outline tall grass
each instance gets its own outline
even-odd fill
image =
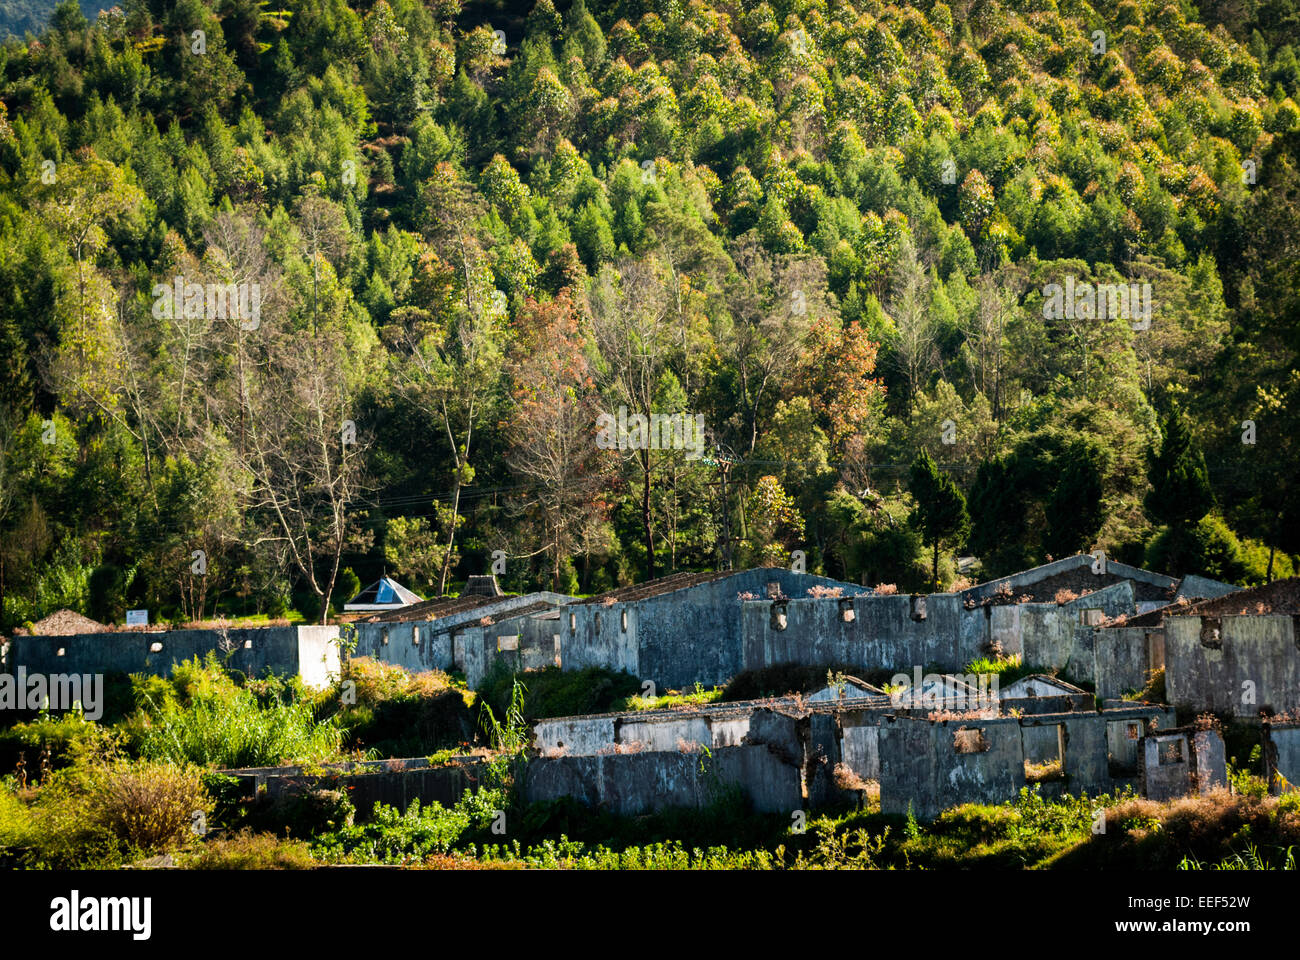
[[[214,661],[202,665],[193,660],[177,668],[170,683],[152,680],[139,684],[140,711],[131,724],[139,755],[146,759],[225,768],[329,761],[341,759],[342,730],[334,720],[317,721],[311,701],[282,681],[269,680],[239,687]]]

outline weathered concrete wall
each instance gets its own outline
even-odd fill
[[[12,638],[8,664],[11,672],[24,665],[29,673],[54,673],[103,674],[115,672],[169,675],[173,665],[195,657],[201,658],[214,651],[221,655],[229,649],[228,666],[254,677],[269,671],[282,676],[300,675],[308,685],[319,688],[339,673],[338,627],[334,626],[292,626],[220,630],[177,630],[153,632],[120,631],[59,637],[29,636]]]
[[[1262,729],[1263,752],[1271,792],[1276,794],[1300,789],[1300,723],[1271,723],[1265,722]]]
[[[717,799],[719,785],[735,784],[745,791],[756,811],[789,813],[804,807],[800,770],[759,744],[714,749],[710,757],[702,753],[661,752],[533,759],[527,766],[523,786],[524,797],[530,804],[567,796],[627,817],[674,807],[704,807]]]
[[[1220,617],[1172,616],[1165,619],[1166,694],[1170,703],[1177,707],[1239,717],[1257,717],[1261,711],[1280,713],[1300,709],[1300,658],[1294,619],[1288,615],[1236,615]]]
[[[615,738],[615,722],[620,715],[610,714],[606,715],[581,716],[543,720],[535,724],[533,746],[544,755],[592,756],[604,751],[617,742]]]
[[[504,597],[491,603],[429,621],[355,623],[358,641],[354,656],[369,657],[415,672],[461,669],[455,658],[455,638],[465,628],[478,626],[483,617],[499,618],[513,610],[543,602],[559,606],[573,599],[566,595],[545,590],[524,595]],[[419,643],[414,642],[418,634]]]
[[[918,819],[932,820],[945,808],[967,802],[1000,803],[1012,798],[1025,783],[1020,727],[1015,719],[992,719],[972,721],[936,721],[899,717],[885,717],[879,728],[880,793],[882,813],[907,814],[909,807]],[[964,727],[964,737],[979,738],[982,749],[968,753],[958,752],[953,738]]]
[[[846,663],[868,670],[893,670],[910,673],[916,666],[958,671],[985,651],[989,633],[989,608],[965,609],[958,594],[926,595],[924,619],[913,619],[913,599],[907,595],[859,596],[844,604],[833,598],[792,599],[784,604],[765,600],[745,602],[743,610],[744,669],[755,669],[788,662],[812,665]],[[785,629],[780,629],[773,622],[774,609],[785,609]],[[851,609],[852,620],[845,620],[845,609]]]
[[[436,628],[434,623],[425,621],[357,624],[358,644],[352,656],[373,658],[387,664],[399,666],[413,673],[435,670],[450,671],[453,667],[453,631]]]
[[[595,666],[625,670],[661,690],[698,683],[723,684],[742,669],[744,644],[741,621],[742,592],[766,597],[768,585],[775,582],[785,596],[805,596],[812,586],[838,587],[848,596],[866,588],[814,575],[796,573],[784,568],[758,568],[640,600],[613,603],[571,604],[564,609],[561,620],[568,629],[562,631],[563,665],[566,670]]]
[[[1081,571],[1094,566],[1095,560],[1091,555],[1078,554],[1022,571],[978,585],[962,592],[962,597],[981,600],[993,597],[1002,589],[1009,589],[1013,595],[1024,593],[1043,581],[1065,574]],[[1105,584],[1107,578],[1119,578],[1132,581],[1154,590],[1172,590],[1177,581],[1167,576],[1107,559],[1104,575],[1098,577],[1097,583]]]
[[[603,753],[623,752],[620,748],[645,751],[676,751],[683,744],[714,748],[740,745],[750,733],[754,712],[770,712],[770,703],[766,701],[749,701],[741,703],[713,705],[693,711],[651,711],[548,719],[537,722],[533,729],[533,745],[545,755],[588,756]]]
[[[467,685],[472,689],[477,689],[496,664],[500,662],[516,672],[555,665],[562,620],[553,616],[537,615],[523,615],[504,619],[486,626],[475,625],[462,628],[459,633],[457,647],[460,657],[457,666],[464,671]]]
[[[430,766],[426,757],[327,765],[322,772],[304,773],[300,766],[253,768],[223,771],[238,778],[244,786],[246,799],[255,800],[259,792],[268,801],[284,795],[292,795],[314,788],[346,790],[356,809],[356,822],[366,822],[372,818],[375,803],[383,803],[403,811],[416,799],[424,806],[434,802],[449,806],[457,802],[467,790],[476,790],[483,776],[484,762],[479,759],[454,760],[446,765]]]
[[[1141,789],[1145,797],[1162,801],[1189,794],[1199,794],[1226,783],[1225,747],[1221,737],[1213,730],[1194,730],[1190,728],[1172,728],[1143,737],[1139,748]]]
[[[1022,657],[1026,664],[1060,671],[1076,682],[1095,682],[1093,642],[1094,624],[1087,624],[1085,611],[1099,610],[1104,618],[1135,613],[1133,584],[1124,581],[1064,603],[1029,603],[1021,605],[1020,623]]]
[[[1186,575],[1179,584],[1174,598],[1215,599],[1243,589],[1234,585],[1195,575]]]
[[[1131,691],[1141,690],[1145,687],[1149,673],[1164,667],[1164,627],[1118,626],[1094,630],[1094,672],[1097,695],[1103,698],[1119,698]]]
[[[1138,740],[1129,735],[1130,726],[1141,734],[1173,724],[1173,712],[1167,708],[1147,706],[1097,712],[1080,712],[1007,718],[934,721],[921,717],[885,716],[864,721],[879,724],[879,776],[883,812],[906,813],[910,801],[916,817],[931,819],[947,807],[967,802],[1000,803],[1012,799],[1025,782],[1025,760],[1041,763],[1060,758],[1061,775],[1041,785],[1044,795],[1110,792],[1137,781]],[[968,731],[966,744],[973,752],[959,751],[956,734],[962,727]],[[850,719],[842,716],[839,723],[847,735]],[[862,777],[872,769],[864,762]],[[814,742],[819,734],[814,725]]]

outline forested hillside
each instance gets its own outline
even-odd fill
[[[67,0],[39,39],[0,48],[0,630],[66,606],[112,621],[136,606],[176,619],[300,610],[309,617],[385,571],[428,595],[504,561],[503,584],[588,592],[674,570],[793,561],[856,582],[951,586],[959,554],[979,556],[985,576],[1094,547],[1125,561],[1249,582],[1290,574],[1300,545],[1297,336],[1300,289],[1300,69],[1295,8],[1143,0],[886,4],[872,0],[540,2],[521,12],[453,0],[131,1],[89,21]],[[596,442],[598,418],[620,412],[702,417],[708,450],[612,449]]]

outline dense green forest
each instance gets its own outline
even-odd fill
[[[676,570],[791,561],[866,585],[952,586],[959,556],[975,555],[985,576],[1091,548],[1163,570],[1249,582],[1291,575],[1300,549],[1297,337],[1300,300],[1300,5],[1153,1],[993,0],[896,6],[872,0],[541,0],[524,11],[460,1],[132,0],[89,21],[67,0],[41,33],[0,47],[0,629],[10,629],[66,606],[109,621],[138,606],[175,619],[301,610],[309,618],[385,570],[430,596],[503,561],[505,585],[589,592]],[[596,442],[598,418],[682,413],[703,423],[706,449],[610,449]]]

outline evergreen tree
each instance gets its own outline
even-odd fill
[[[920,532],[924,542],[930,546],[932,554],[931,579],[932,589],[937,592],[939,551],[941,546],[955,547],[968,535],[970,527],[965,498],[950,477],[940,471],[927,452],[922,451],[911,466],[909,489],[916,503],[908,522]]]

